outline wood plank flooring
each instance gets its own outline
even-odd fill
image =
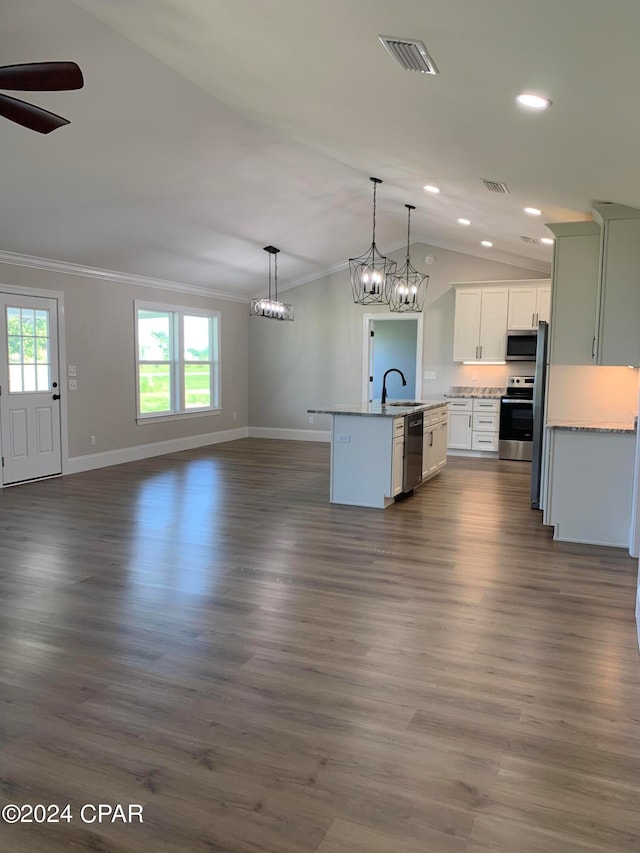
[[[15,853],[94,851],[105,853],[631,853],[640,851],[640,664],[633,618],[637,564],[622,550],[557,544],[529,504],[527,464],[458,458],[410,499],[383,511],[329,505],[329,449],[326,445],[249,439],[0,491],[0,804],[71,803],[71,823],[0,825],[0,850]],[[143,804],[143,824],[82,823],[78,812],[83,804]]]

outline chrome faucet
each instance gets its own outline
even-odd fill
[[[386,383],[386,379],[388,374],[392,372],[397,372],[401,377],[403,386],[406,386],[406,380],[404,375],[401,370],[393,368],[386,371],[383,376],[383,381],[381,401],[381,405],[385,405],[387,396]]]

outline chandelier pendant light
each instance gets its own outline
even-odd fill
[[[372,243],[368,251],[359,257],[349,259],[350,274],[354,303],[366,305],[371,304],[389,304],[389,279],[394,274],[397,265],[395,261],[389,260],[378,251],[375,241],[376,211],[376,191],[377,185],[383,182],[379,179],[371,177],[373,185],[373,220]]]
[[[394,273],[390,281],[389,302],[390,312],[421,312],[423,308],[429,277],[420,273],[410,264],[410,223],[411,211],[416,209],[414,205],[406,204],[408,211],[407,246],[406,261],[404,266]]]
[[[280,320],[294,320],[293,306],[278,300],[277,287],[277,255],[280,250],[270,245],[263,248],[269,255],[269,275],[268,298],[252,299],[250,307],[250,316],[257,316]],[[275,273],[274,278],[274,291],[272,299],[272,258],[273,256]]]

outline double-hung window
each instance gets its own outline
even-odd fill
[[[219,313],[140,302],[135,302],[137,398],[137,418],[141,420],[159,417],[193,414],[211,411],[220,408],[219,379]]]

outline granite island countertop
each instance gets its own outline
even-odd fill
[[[549,428],[574,431],[602,433],[627,434],[636,434],[636,426],[633,422],[593,421],[565,420],[552,420],[545,425]]]
[[[371,403],[361,403],[339,404],[310,408],[306,411],[311,414],[320,414],[385,417],[399,417],[414,413],[427,411],[440,406],[447,405],[448,401],[444,396],[418,401],[419,405],[410,406],[398,405],[404,401],[398,400],[390,400],[384,406],[378,401]]]

